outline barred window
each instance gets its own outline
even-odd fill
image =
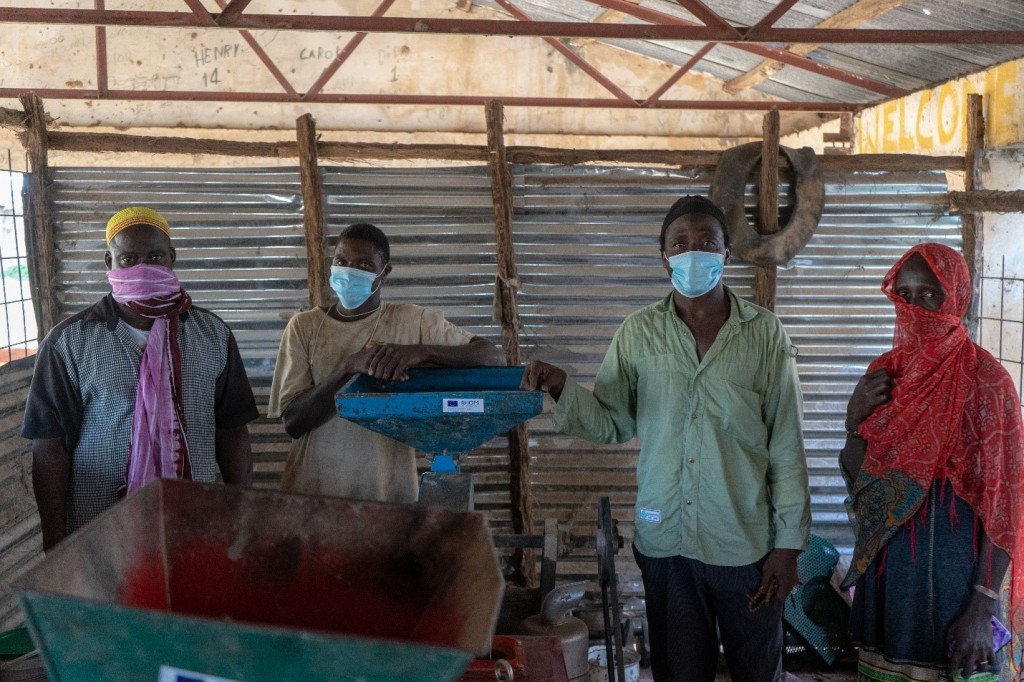
[[[37,323],[31,297],[29,282],[29,263],[27,259],[23,193],[25,174],[14,170],[11,151],[7,151],[0,159],[0,276],[0,293],[4,296],[0,313],[0,365],[35,353],[37,342]]]
[[[1000,360],[1015,382],[1018,392],[1024,395],[1024,280],[1005,257],[989,259],[983,267],[980,284],[979,317],[979,344]]]

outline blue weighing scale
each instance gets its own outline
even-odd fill
[[[481,367],[462,369],[409,369],[409,380],[385,383],[366,375],[356,375],[337,392],[335,398],[338,416],[425,452],[431,467],[420,480],[420,503],[463,510],[472,510],[472,478],[460,472],[458,457],[541,412],[543,407],[543,393],[539,391],[524,391],[519,388],[524,371],[523,367]]]

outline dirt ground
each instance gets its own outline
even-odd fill
[[[786,666],[785,675],[782,682],[857,682],[856,663],[854,659],[853,661],[841,661],[831,668],[823,664],[818,665],[804,664]],[[726,682],[731,680],[727,669],[723,664],[716,678],[716,682]],[[649,668],[641,668],[639,682],[649,682],[653,679]]]

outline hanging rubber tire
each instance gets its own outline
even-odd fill
[[[824,207],[824,185],[818,160],[813,150],[807,147],[797,150],[779,146],[780,152],[785,155],[794,173],[795,193],[795,205],[790,219],[778,232],[768,235],[759,234],[748,222],[744,206],[744,200],[747,180],[761,159],[761,142],[755,142],[737,146],[722,153],[711,188],[711,198],[724,212],[733,253],[744,261],[763,266],[787,264],[807,243],[817,228]]]

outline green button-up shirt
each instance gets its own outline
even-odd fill
[[[773,548],[805,549],[810,523],[808,480],[802,434],[802,402],[795,362],[796,351],[778,319],[768,311],[738,298],[727,288],[731,314],[702,360],[697,359],[695,338],[675,311],[671,295],[630,315],[617,330],[595,380],[593,393],[568,378],[554,411],[554,425],[562,432],[597,442],[620,443],[639,435],[641,446],[637,469],[638,494],[635,509],[635,543],[639,552],[651,557],[683,556],[713,565],[734,566],[754,563]]]

